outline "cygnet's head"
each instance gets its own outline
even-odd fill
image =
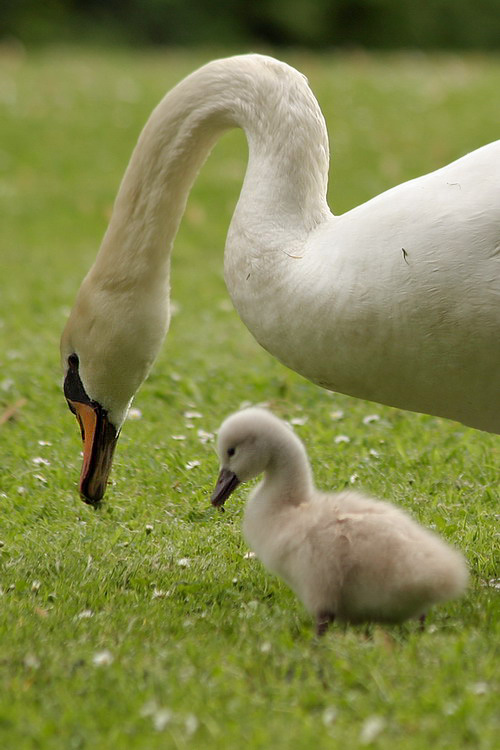
[[[239,484],[256,477],[268,468],[279,445],[283,443],[283,437],[289,440],[293,433],[286,424],[265,409],[253,407],[243,410],[228,417],[222,424],[219,430],[217,448],[220,461],[220,471],[217,483],[210,502],[215,506],[222,506],[229,496]]]

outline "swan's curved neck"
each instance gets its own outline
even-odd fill
[[[189,76],[168,93],[153,112],[140,137],[122,181],[108,229],[96,260],[95,269],[101,278],[108,270],[114,284],[121,275],[124,283],[137,284],[138,279],[157,274],[163,264],[167,275],[170,252],[185,206],[190,189],[198,171],[221,133],[231,127],[240,126],[245,130],[249,145],[249,162],[238,207],[240,221],[258,226],[263,237],[269,234],[291,233],[294,237],[307,234],[327,213],[326,198],[328,159],[328,144],[325,124],[320,109],[303,76],[285,64],[260,55],[250,55],[212,62]]]

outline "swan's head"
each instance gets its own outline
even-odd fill
[[[295,437],[287,425],[265,409],[257,408],[248,408],[232,415],[223,422],[219,430],[217,447],[220,463],[220,471],[216,486],[211,498],[211,503],[217,507],[221,507],[230,495],[239,484],[256,477],[270,468],[280,453],[286,453],[286,444]]]
[[[121,428],[134,395],[146,377],[155,359],[168,326],[167,299],[155,300],[152,294],[139,301],[133,294],[110,289],[94,283],[91,276],[84,280],[61,338],[61,359],[64,381],[64,392],[69,408],[76,416],[80,427],[83,444],[83,460],[79,488],[83,499],[90,504],[97,504],[104,495],[116,444]]]

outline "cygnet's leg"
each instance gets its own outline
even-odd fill
[[[316,635],[321,636],[325,634],[330,624],[334,622],[335,618],[335,614],[331,612],[327,611],[320,611],[316,617]]]
[[[424,612],[423,614],[419,616],[418,621],[419,619],[419,629],[422,633],[425,629],[425,625],[426,615]]]

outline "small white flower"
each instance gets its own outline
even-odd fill
[[[199,724],[197,717],[193,714],[187,714],[185,721],[185,730],[188,735],[191,736],[195,733],[198,728]]]
[[[365,720],[362,726],[360,734],[360,743],[363,745],[367,745],[372,743],[384,729],[386,725],[385,719],[381,716],[373,715]]]
[[[31,460],[33,464],[38,465],[50,466],[50,462],[46,459],[42,457],[35,457]]]
[[[127,418],[130,420],[135,421],[142,419],[142,414],[141,410],[135,407],[131,407],[128,412]]]
[[[239,409],[242,410],[248,408],[252,406],[252,402],[247,400],[240,402]]]
[[[17,491],[19,495],[23,495],[26,494],[27,490],[24,486],[18,486],[17,489]]]
[[[43,475],[39,474],[34,474],[34,478],[43,483],[47,483],[47,480]]]
[[[95,653],[92,660],[95,666],[108,666],[112,664],[114,659],[113,654],[108,650],[106,649]]]
[[[345,443],[349,443],[351,439],[346,435],[338,435],[334,438],[334,442],[337,444]]]
[[[483,695],[489,692],[490,689],[488,683],[484,682],[478,682],[471,685],[470,689],[474,694],[479,695]]]
[[[177,435],[173,435],[172,434],[171,439],[178,441],[182,441],[186,440],[186,436],[181,434]]]
[[[243,558],[246,559],[252,559],[256,557],[256,556],[255,552],[251,551],[249,551],[243,555]]]
[[[269,653],[272,649],[272,644],[268,641],[266,641],[262,643],[260,647],[260,651],[263,653]]]
[[[330,413],[330,418],[334,421],[340,421],[344,416],[344,411],[342,410],[337,410]]]
[[[304,417],[295,417],[290,420],[290,424],[296,426],[302,426],[308,421],[308,417],[306,416],[302,416]]]
[[[199,439],[202,444],[206,444],[214,439],[214,434],[210,432],[207,432],[201,429],[198,429],[197,434]]]
[[[160,599],[168,597],[170,595],[170,591],[164,591],[160,589],[154,588],[152,596],[152,599]]]
[[[380,454],[377,450],[373,449],[370,449],[369,451],[369,455],[374,458],[378,458],[380,455]]]
[[[185,464],[185,468],[188,470],[191,470],[201,465],[201,462],[197,460],[192,460],[194,461],[190,461]]]
[[[76,615],[76,619],[88,619],[92,617],[93,617],[94,612],[90,609],[85,609]]]
[[[177,561],[177,565],[180,567],[188,568],[191,564],[191,560],[188,558],[181,558]]]
[[[358,479],[359,478],[358,474],[355,473],[351,475],[349,479],[350,484],[354,484]]]
[[[332,725],[335,721],[337,717],[338,713],[337,709],[333,706],[328,706],[323,712],[322,716],[322,720],[323,724],[327,727]]]
[[[40,589],[41,585],[41,582],[37,580],[32,581],[31,590],[33,593],[37,593]]]
[[[185,411],[184,413],[184,417],[189,420],[194,419],[199,419],[203,418],[203,416],[200,412],[196,411]]]
[[[53,444],[49,441],[43,440],[38,440],[38,444],[41,446],[50,446]]]
[[[166,708],[161,708],[154,711],[152,715],[153,726],[156,731],[163,731],[173,718],[173,713],[170,709]]]
[[[146,524],[145,528],[146,534],[151,534],[154,528],[152,524]]]
[[[376,422],[380,420],[380,416],[377,414],[372,414],[364,417],[362,421],[366,425]]]
[[[458,704],[453,701],[449,701],[444,704],[443,709],[443,713],[448,716],[455,714],[458,708]]]
[[[32,654],[28,654],[24,657],[23,661],[25,668],[35,670],[40,667],[40,660],[36,655]]]

